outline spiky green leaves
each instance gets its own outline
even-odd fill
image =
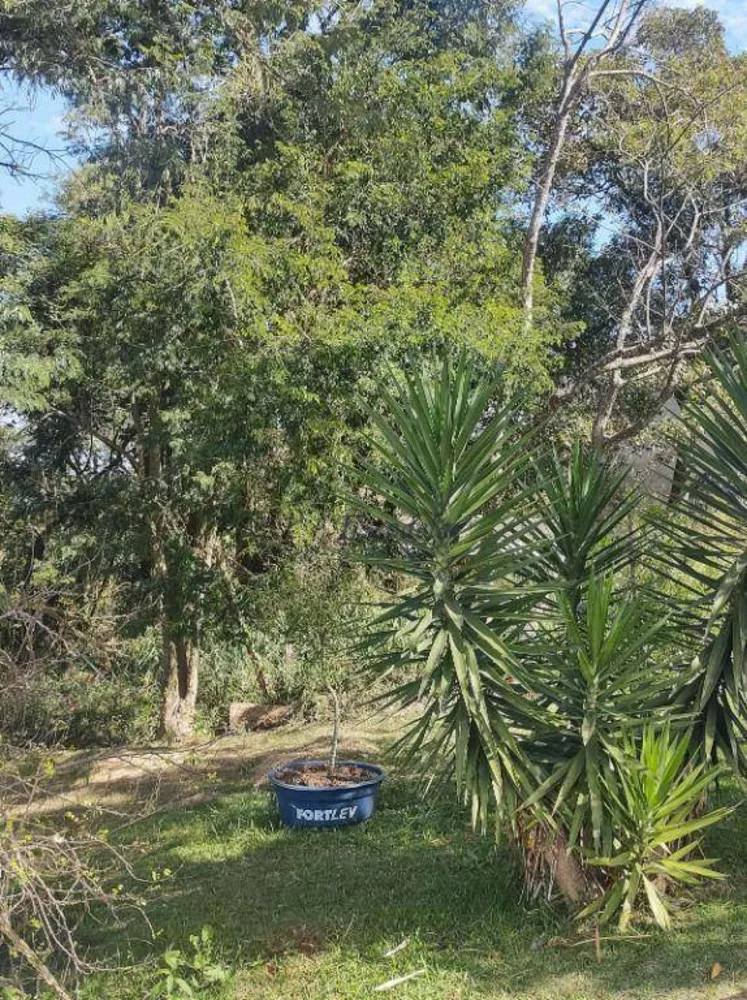
[[[720,753],[738,770],[744,770],[747,705],[747,342],[733,337],[728,354],[713,352],[708,360],[714,377],[704,398],[692,403],[685,412],[686,438],[679,452],[685,475],[684,489],[669,527],[674,545],[669,564],[678,577],[691,580],[693,589],[703,595],[698,607],[702,622],[703,646],[682,686],[681,701],[698,716],[698,735],[709,759]]]
[[[377,670],[388,669],[395,663],[417,669],[419,680],[398,689],[403,700],[425,699],[427,724],[413,727],[409,749],[447,749],[459,784],[478,826],[485,827],[493,807],[513,813],[518,797],[525,797],[535,782],[516,729],[533,727],[542,710],[523,696],[512,678],[517,667],[506,636],[516,629],[516,606],[525,595],[521,583],[539,557],[538,538],[528,483],[532,455],[527,434],[522,432],[515,403],[496,406],[499,384],[488,382],[473,388],[473,371],[463,356],[454,370],[447,361],[437,381],[412,376],[394,392],[383,390],[388,417],[374,413],[376,463],[361,463],[361,482],[380,499],[375,506],[365,501],[362,508],[388,526],[395,552],[368,560],[377,566],[407,575],[414,584],[404,601],[395,608],[400,619],[416,619],[417,642],[394,654],[380,643],[393,614],[385,610],[370,642]]]
[[[530,752],[534,760],[548,775],[526,803],[530,806],[544,801],[569,831],[569,842],[573,847],[584,833],[600,852],[610,853],[615,834],[615,817],[606,793],[614,777],[619,740],[650,718],[660,695],[669,683],[667,676],[652,669],[650,654],[663,623],[654,619],[647,605],[639,599],[614,599],[613,580],[592,578],[584,586],[584,605],[578,609],[567,592],[558,595],[563,632],[553,626],[545,636],[540,629],[536,652],[529,643],[522,666],[525,675],[530,676],[540,703],[548,707],[549,729],[535,733]]]
[[[640,552],[642,540],[640,526],[631,522],[641,497],[629,484],[629,468],[606,459],[597,451],[585,451],[580,442],[576,442],[567,461],[563,461],[554,453],[540,471],[543,500],[543,517],[546,533],[552,540],[548,558],[554,574],[572,586],[582,587],[592,571],[598,576],[618,570],[630,564]]]
[[[588,911],[625,924],[642,898],[662,927],[669,920],[664,886],[711,874],[710,862],[695,858],[698,845],[690,835],[724,815],[692,816],[714,773],[690,764],[687,740],[674,741],[650,728],[671,718],[672,675],[659,649],[668,611],[652,601],[649,592],[623,593],[621,572],[636,558],[641,546],[629,523],[637,503],[622,470],[577,446],[567,462],[537,457],[532,439],[522,432],[518,404],[496,405],[496,385],[473,386],[470,366],[463,358],[453,370],[447,361],[437,381],[414,376],[383,394],[388,416],[375,414],[374,460],[361,465],[361,480],[368,494],[356,504],[385,527],[389,550],[368,561],[409,581],[382,613],[367,641],[373,669],[380,675],[404,667],[406,679],[391,696],[407,705],[418,701],[421,709],[403,744],[432,774],[454,773],[476,825],[485,830],[491,818],[508,820],[518,832],[542,824],[537,851],[555,839],[597,866],[604,891]],[[552,868],[552,848],[543,863]]]
[[[671,925],[667,889],[673,886],[692,885],[704,879],[724,877],[714,868],[715,860],[700,856],[698,834],[727,816],[731,809],[698,810],[720,770],[706,765],[687,766],[690,749],[690,734],[673,737],[667,727],[658,731],[648,725],[639,744],[630,739],[626,740],[613,772],[605,779],[606,793],[611,804],[615,831],[614,852],[601,857],[588,850],[586,862],[606,869],[608,886],[579,916],[584,917],[594,914],[603,923],[616,919],[620,930],[627,928],[637,903],[645,901],[656,923],[665,930]]]

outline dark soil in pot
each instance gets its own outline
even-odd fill
[[[277,778],[284,783],[300,787],[315,788],[341,788],[352,787],[371,780],[371,772],[354,764],[340,764],[332,772],[326,765],[315,763],[302,763],[277,770]]]

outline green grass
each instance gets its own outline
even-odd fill
[[[174,807],[131,829],[143,876],[168,868],[174,873],[149,893],[148,916],[157,933],[154,941],[144,921],[134,916],[116,929],[102,925],[89,928],[87,942],[94,957],[131,965],[129,972],[94,976],[81,990],[86,1000],[142,1000],[152,986],[159,957],[169,945],[188,950],[188,937],[207,923],[213,927],[221,960],[233,970],[231,981],[203,995],[228,1000],[343,1000],[372,996],[373,986],[425,966],[426,974],[381,995],[419,1000],[522,997],[537,1000],[715,996],[734,996],[747,979],[747,822],[737,814],[711,836],[708,848],[719,855],[730,882],[710,887],[683,908],[676,931],[631,941],[603,942],[603,962],[596,964],[592,947],[544,947],[549,938],[570,936],[574,930],[550,905],[521,900],[521,879],[508,853],[470,832],[461,813],[447,804],[427,808],[405,782],[390,782],[384,789],[379,813],[366,826],[340,831],[305,832],[280,829],[267,792],[237,792],[193,808]],[[725,968],[715,984],[706,984],[714,960]],[[390,960],[383,953],[406,938],[411,943]]]

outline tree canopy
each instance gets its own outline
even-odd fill
[[[82,162],[59,191],[57,211],[22,220],[4,216],[1,226],[0,347],[2,351],[3,583],[6,594],[37,590],[59,603],[63,583],[84,603],[101,592],[131,633],[156,628],[162,637],[163,727],[180,735],[193,726],[199,649],[217,633],[245,639],[257,592],[275,571],[349,529],[338,495],[350,453],[369,433],[368,412],[387,373],[431,367],[435,355],[468,345],[483,370],[502,370],[506,388],[524,390],[525,418],[543,420],[560,439],[570,426],[609,448],[648,427],[667,399],[696,379],[701,351],[744,323],[746,62],[727,52],[715,14],[603,1],[581,32],[562,19],[557,34],[530,26],[512,2],[381,0],[366,5],[270,4],[239,0],[158,0],[151,2],[5,0],[0,7],[0,68],[19,79],[56,89],[71,103],[69,128]]]

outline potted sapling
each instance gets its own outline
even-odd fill
[[[340,625],[346,615],[344,587],[340,587],[341,576],[338,565],[323,562],[313,570],[314,576],[306,581],[296,605],[299,620],[295,631],[303,635],[305,646],[312,649],[325,679],[333,716],[330,750],[326,759],[304,759],[288,761],[273,769],[268,776],[276,797],[282,823],[294,827],[339,827],[357,824],[369,819],[375,810],[379,788],[385,776],[383,769],[376,765],[355,760],[339,759],[340,719],[340,691],[344,676],[345,650],[349,650],[349,639]]]
[[[340,697],[336,689],[328,685],[334,717],[330,751],[327,760],[311,759],[293,760],[274,768],[268,776],[276,795],[281,821],[289,827],[337,827],[358,824],[370,818],[375,810],[379,788],[385,776],[384,770],[377,765],[359,761],[338,759],[340,720]]]

